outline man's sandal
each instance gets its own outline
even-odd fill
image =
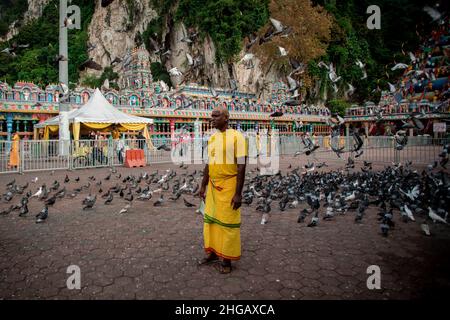
[[[199,265],[206,265],[218,260],[220,258],[216,255],[211,255],[211,254],[199,261],[198,262]]]
[[[231,265],[228,265],[220,264],[219,268],[219,272],[222,274],[227,274],[231,273],[232,269]]]

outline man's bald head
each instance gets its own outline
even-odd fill
[[[226,130],[228,126],[229,114],[228,109],[222,106],[218,106],[213,109],[211,116],[212,123],[214,127],[222,131]]]
[[[225,116],[228,121],[229,117],[229,113],[228,108],[227,108],[223,106],[217,106],[213,109],[213,113],[214,111],[219,112]]]

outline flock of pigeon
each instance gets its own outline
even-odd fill
[[[356,223],[361,223],[366,215],[369,207],[377,208],[380,234],[386,236],[395,229],[396,220],[406,223],[420,223],[420,227],[425,235],[431,235],[429,221],[447,224],[449,201],[450,181],[448,173],[443,171],[435,172],[436,164],[430,165],[421,172],[413,169],[411,162],[403,164],[394,164],[380,171],[373,171],[371,163],[365,161],[360,171],[351,171],[356,167],[353,160],[347,163],[344,170],[318,172],[313,170],[327,165],[323,163],[314,164],[309,163],[303,167],[307,170],[300,173],[300,167],[292,170],[285,175],[279,173],[273,176],[258,176],[248,179],[243,194],[243,202],[249,206],[256,201],[256,210],[262,213],[261,225],[267,223],[269,219],[269,214],[275,211],[282,212],[288,210],[300,210],[297,223],[307,223],[307,227],[315,227],[319,225],[321,216],[323,221],[335,220],[338,216],[352,214]]]
[[[360,171],[355,169],[355,162],[350,156],[343,169],[321,172],[315,170],[327,166],[325,162],[313,164],[309,162],[303,167],[306,171],[300,172],[300,167],[293,169],[291,164],[285,176],[280,172],[272,176],[259,175],[257,169],[247,171],[243,196],[243,207],[256,203],[256,211],[262,213],[261,225],[267,223],[271,214],[288,210],[300,210],[297,222],[302,224],[307,220],[307,227],[319,226],[321,216],[324,221],[335,220],[339,215],[353,214],[355,223],[361,223],[366,215],[369,207],[377,208],[381,234],[385,236],[395,229],[396,219],[405,223],[420,223],[420,227],[426,235],[431,235],[429,221],[447,224],[449,202],[450,180],[448,173],[442,170],[437,171],[437,161],[420,172],[414,169],[411,162],[393,164],[380,171],[372,170],[372,163],[364,161]],[[79,177],[71,180],[67,174],[62,182],[55,180],[51,186],[43,184],[34,192],[30,186],[37,185],[38,177],[22,186],[18,185],[14,179],[6,185],[6,191],[2,196],[4,202],[9,203],[15,198],[20,198],[19,203],[1,211],[0,216],[6,216],[18,210],[20,218],[29,214],[28,205],[30,201],[42,202],[43,208],[36,216],[36,224],[45,222],[49,214],[49,207],[66,198],[75,198],[84,192],[89,194],[80,200],[83,210],[92,210],[95,206],[112,204],[118,198],[127,204],[117,213],[124,214],[130,210],[134,201],[146,201],[157,198],[153,203],[154,207],[169,205],[183,198],[184,206],[192,208],[197,206],[186,200],[185,195],[196,196],[199,190],[202,172],[195,170],[190,173],[187,165],[181,164],[182,174],[170,169],[160,173],[156,170],[152,174],[144,173],[124,177],[113,167],[103,179],[91,175],[84,184]],[[447,144],[439,156],[448,159],[449,146]]]
[[[0,216],[8,215],[15,211],[19,211],[19,216],[24,217],[29,213],[28,206],[29,201],[41,201],[44,207],[36,216],[36,223],[45,222],[49,213],[49,207],[53,206],[57,201],[62,201],[66,198],[74,199],[84,191],[89,193],[81,202],[82,210],[90,210],[100,203],[104,205],[110,205],[116,198],[123,199],[127,204],[118,212],[123,215],[131,208],[133,201],[148,201],[157,195],[158,197],[153,203],[154,207],[162,206],[166,201],[163,194],[167,191],[173,193],[167,200],[176,201],[183,195],[193,195],[199,190],[199,174],[196,170],[190,174],[186,171],[178,177],[176,171],[168,170],[160,175],[157,170],[151,174],[145,173],[138,176],[130,175],[123,178],[121,173],[117,173],[117,169],[112,168],[107,176],[101,180],[91,175],[86,183],[82,183],[77,176],[72,182],[67,174],[62,182],[55,180],[50,187],[43,183],[34,193],[28,182],[22,186],[18,185],[14,179],[6,185],[6,191],[2,197],[5,202],[10,203],[16,196],[20,197],[20,202],[0,212]],[[183,198],[185,207],[195,207],[195,205]],[[37,177],[30,182],[35,184],[39,181]],[[188,166],[183,164],[179,167],[187,170]],[[74,186],[73,190],[69,191],[69,186]]]

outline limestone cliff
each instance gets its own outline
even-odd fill
[[[96,9],[88,29],[89,39],[89,44],[94,48],[89,51],[89,56],[96,62],[102,65],[102,67],[109,67],[114,59],[118,58],[122,60],[128,51],[132,49],[136,46],[135,41],[136,35],[143,32],[151,20],[156,17],[156,13],[149,5],[149,0],[134,0],[132,6],[128,5],[127,1],[116,0],[106,7],[101,7],[101,1],[96,1]],[[123,66],[123,62],[114,65],[114,70],[119,73]],[[99,76],[101,71],[89,70],[87,73]],[[153,54],[150,58],[156,59]]]
[[[39,18],[42,14],[44,8],[50,0],[28,0],[28,8],[23,17],[24,17],[20,24],[17,20],[10,24],[8,32],[4,37],[0,37],[0,42],[9,40],[18,33],[20,29],[17,25],[23,25],[29,22],[30,20]]]
[[[39,18],[42,14],[43,10],[50,0],[28,0],[28,9],[26,13],[24,15],[24,22],[26,23],[33,19],[35,19]]]

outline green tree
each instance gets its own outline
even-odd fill
[[[175,17],[175,21],[183,21],[187,27],[197,27],[203,37],[207,34],[210,35],[216,47],[216,61],[220,63],[232,61],[235,55],[242,49],[243,39],[249,34],[256,31],[268,21],[269,15],[268,0],[249,0],[245,1],[233,0],[180,0]]]

